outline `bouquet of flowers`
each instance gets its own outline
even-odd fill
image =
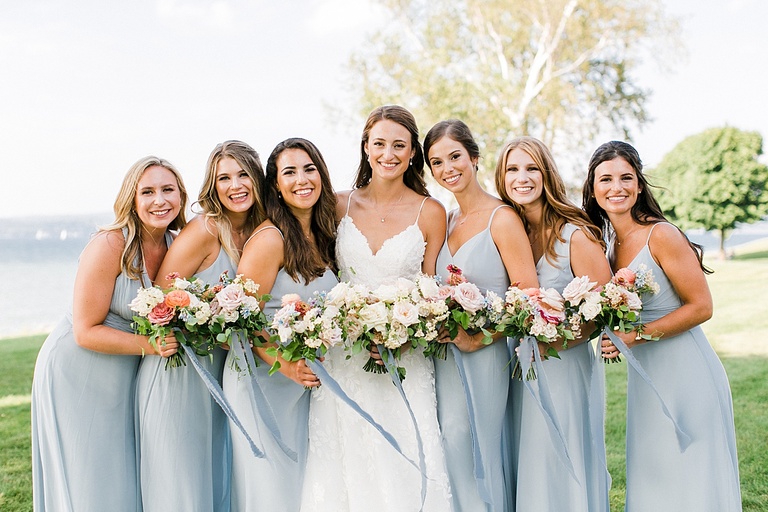
[[[265,341],[261,333],[270,323],[260,306],[260,302],[270,300],[270,295],[258,295],[259,285],[241,275],[237,275],[234,279],[230,278],[227,272],[223,272],[218,284],[209,288],[204,295],[210,302],[211,317],[208,325],[211,334],[219,344],[230,344],[234,341],[238,340],[242,341],[246,340],[250,343]],[[241,370],[235,361],[237,372]]]
[[[165,290],[156,286],[139,289],[137,295],[129,305],[130,309],[138,314],[133,317],[133,329],[139,334],[148,335],[150,344],[157,349],[159,339],[162,344],[166,336],[173,334],[182,346],[177,353],[167,358],[165,369],[187,365],[182,356],[186,346],[199,355],[210,355],[213,349],[213,345],[208,327],[212,312],[209,304],[203,298],[209,285],[196,278],[182,279],[176,272],[167,276],[167,280],[174,280],[173,286]]]
[[[640,338],[648,340],[657,340],[658,338],[644,333],[640,317],[640,313],[643,305],[640,296],[644,294],[652,294],[658,292],[660,286],[655,282],[652,272],[644,265],[640,265],[636,271],[626,268],[619,269],[614,275],[611,281],[607,283],[598,291],[599,297],[599,310],[593,318],[597,328],[594,335],[595,337],[605,328],[626,333],[636,329]],[[618,357],[614,359],[604,359],[605,362],[618,362],[622,360]],[[597,309],[591,305],[586,308],[590,314]],[[585,316],[585,320],[591,320]],[[594,302],[594,298],[589,301]]]
[[[504,312],[501,319],[496,326],[496,330],[508,337],[519,338],[529,336],[548,345],[545,357],[559,357],[558,351],[550,345],[559,339],[566,347],[568,341],[575,338],[572,327],[566,319],[565,303],[563,298],[554,288],[533,288],[521,289],[514,284],[506,291],[504,303]],[[518,358],[513,371],[513,376],[522,379],[522,369]],[[526,380],[532,380],[536,378],[534,367],[532,365],[526,376]]]
[[[326,294],[317,292],[305,303],[298,294],[290,294],[283,296],[281,301],[282,307],[274,314],[270,328],[276,335],[271,336],[271,341],[276,342],[276,346],[267,348],[267,353],[274,357],[280,356],[287,361],[298,361],[302,359],[313,361],[327,353],[328,348],[342,343],[345,336],[340,309],[336,305],[326,304]],[[269,371],[270,376],[280,369],[280,362],[276,359]]]
[[[399,278],[394,285],[382,285],[374,290],[368,290],[359,285],[353,286],[346,283],[341,283],[328,293],[332,303],[344,310],[343,314],[348,338],[346,347],[352,355],[365,351],[370,351],[373,346],[382,345],[387,349],[381,355],[383,361],[389,362],[390,353],[396,361],[400,359],[403,350],[407,349],[426,348],[429,342],[436,339],[438,330],[437,325],[448,315],[444,299],[440,297],[438,284],[433,278],[426,276],[419,276],[413,280]],[[369,358],[363,368],[367,371],[383,374],[386,370],[384,365],[377,364],[375,358]],[[405,377],[405,368],[397,366],[397,377],[402,381]]]
[[[489,291],[484,296],[476,285],[467,281],[461,269],[454,265],[448,265],[449,277],[446,284],[440,288],[440,296],[444,298],[448,313],[442,324],[453,340],[458,335],[459,326],[470,333],[483,332],[483,344],[490,344],[492,340],[491,326],[500,320],[503,309],[503,300],[493,292]],[[447,344],[435,340],[430,342],[424,352],[426,356],[432,356],[442,359],[446,359]]]

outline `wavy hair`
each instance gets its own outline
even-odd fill
[[[242,141],[230,140],[218,144],[211,153],[206,164],[206,171],[197,202],[200,206],[205,217],[213,221],[217,227],[219,242],[226,253],[235,264],[239,263],[241,251],[237,248],[232,232],[232,225],[226,210],[223,206],[216,188],[217,168],[220,161],[225,158],[233,158],[248,175],[252,181],[254,190],[254,202],[247,214],[245,232],[249,234],[266,218],[265,210],[262,202],[262,198],[265,181],[263,168],[258,153],[250,146]]]
[[[188,198],[181,174],[169,161],[153,156],[147,156],[137,161],[130,167],[125,176],[113,206],[115,220],[110,224],[100,228],[99,232],[126,229],[125,244],[121,258],[121,270],[128,278],[141,281],[144,265],[142,248],[141,231],[143,225],[136,210],[136,199],[139,181],[147,169],[154,166],[161,166],[174,174],[179,188],[181,201],[179,214],[168,226],[168,230],[179,230],[186,225],[185,212]]]
[[[638,181],[639,191],[643,193],[637,195],[637,199],[630,211],[633,220],[642,225],[648,225],[663,221],[669,223],[658,203],[651,192],[651,188],[655,188],[647,179],[643,172],[643,165],[638,152],[632,145],[622,141],[610,141],[599,146],[591,156],[588,167],[588,173],[582,191],[582,207],[589,217],[603,232],[606,236],[613,231],[607,214],[599,205],[595,197],[594,188],[597,167],[604,162],[620,158],[626,161],[634,171]],[[705,274],[710,274],[714,272],[703,264],[703,247],[691,241],[679,227],[675,226],[685,238],[696,256],[700,267]]]
[[[263,199],[268,217],[283,234],[285,247],[283,269],[297,282],[300,275],[306,283],[323,275],[327,268],[336,269],[335,249],[336,229],[336,199],[327,166],[320,152],[312,142],[302,138],[290,138],[281,142],[274,148],[267,161],[266,176]],[[304,151],[317,168],[321,179],[322,188],[319,199],[312,208],[311,229],[315,236],[315,247],[307,243],[299,221],[279,194],[277,182],[277,159],[287,149],[296,149]]]
[[[605,251],[605,243],[602,238],[600,229],[592,223],[586,213],[571,202],[567,197],[565,184],[558,170],[551,152],[543,142],[533,137],[525,136],[511,140],[502,150],[496,166],[495,180],[497,192],[504,202],[513,206],[519,211],[526,226],[526,231],[530,232],[531,228],[525,219],[524,208],[513,201],[507,192],[504,181],[509,153],[516,149],[521,149],[529,155],[541,172],[543,188],[542,199],[542,218],[540,235],[544,244],[545,254],[548,261],[553,262],[557,260],[555,241],[566,242],[561,233],[567,222],[578,226],[591,241],[599,244]],[[544,233],[551,228],[550,235],[544,239]]]
[[[371,129],[378,122],[385,119],[395,122],[408,130],[411,136],[411,144],[415,152],[414,157],[409,161],[409,165],[403,176],[404,184],[422,196],[430,196],[424,177],[424,155],[419,139],[418,128],[414,116],[406,109],[397,105],[385,105],[374,109],[367,118],[361,138],[360,149],[360,161],[354,183],[354,189],[361,188],[369,184],[372,178],[372,169],[365,151],[365,147],[369,139]]]

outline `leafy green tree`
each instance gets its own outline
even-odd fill
[[[359,114],[365,115],[380,104],[399,103],[411,110],[424,129],[445,118],[458,117],[468,123],[485,154],[495,154],[508,139],[520,135],[532,135],[561,150],[589,148],[602,129],[619,130],[629,140],[633,126],[639,127],[647,121],[646,101],[650,92],[641,88],[633,75],[641,58],[657,41],[660,45],[653,54],[656,59],[679,46],[675,36],[676,21],[666,17],[658,0],[378,0],[390,19],[350,60],[350,82],[358,95]]]
[[[768,214],[768,193],[765,189],[768,181],[768,167],[757,160],[762,153],[763,138],[759,133],[727,127],[709,129],[685,139],[666,155],[652,174],[657,185],[666,188],[657,196],[662,209],[684,229],[700,227],[709,230],[719,230],[721,258],[725,256],[724,243],[727,233],[739,223],[751,223],[759,220]]]

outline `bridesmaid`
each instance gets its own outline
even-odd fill
[[[440,341],[453,343],[445,360],[435,358],[435,373],[438,414],[453,498],[453,508],[457,511],[505,511],[510,509],[506,502],[505,479],[503,466],[505,445],[502,434],[510,380],[509,357],[506,342],[495,342],[487,346],[482,343],[483,333],[470,335],[461,328],[456,338],[452,340],[446,330],[440,333]],[[484,292],[491,290],[503,298],[511,281],[518,282],[524,287],[537,287],[537,281],[534,263],[521,218],[514,210],[481,188],[477,175],[477,163],[480,155],[478,146],[466,124],[454,119],[440,122],[431,128],[424,141],[426,160],[437,183],[454,194],[459,208],[448,212],[447,237],[437,258],[437,272],[444,280],[448,278],[447,266],[453,264],[462,269],[466,278]],[[469,405],[473,411],[474,433],[470,427]],[[466,383],[460,377],[459,366],[464,368]]]
[[[732,400],[727,377],[723,367],[699,325],[712,316],[712,300],[705,277],[710,271],[703,264],[701,247],[691,243],[677,227],[667,222],[643,174],[641,160],[635,148],[625,142],[613,141],[601,145],[592,156],[583,192],[583,205],[591,219],[611,236],[610,258],[613,269],[647,267],[660,287],[660,292],[642,297],[644,331],[659,340],[652,342],[637,337],[637,331],[618,335],[647,373],[684,434],[682,443],[678,440],[675,425],[663,412],[659,399],[631,364],[628,368],[626,451],[627,481],[625,510],[629,512],[690,510],[720,512],[741,511],[741,503]],[[615,358],[620,353],[610,340],[602,340],[602,357]],[[685,435],[690,441],[686,448]]]
[[[140,365],[137,381],[137,413],[139,425],[141,489],[144,512],[174,510],[216,512],[229,510],[231,447],[227,419],[191,363],[178,368],[165,369],[165,361],[157,357],[145,357]],[[258,154],[252,147],[240,141],[227,141],[216,146],[209,157],[198,201],[202,211],[181,232],[163,261],[155,281],[165,288],[174,282],[166,278],[172,271],[185,278],[195,276],[210,284],[216,284],[222,272],[227,271],[233,278],[246,239],[265,218],[260,196],[264,186],[264,172]],[[210,357],[198,357],[201,364],[221,383],[226,352],[218,347]],[[171,491],[168,484],[169,477],[173,482]],[[194,357],[188,351],[183,358]]]
[[[517,510],[608,512],[610,479],[606,471],[603,426],[604,397],[602,367],[591,344],[582,342],[591,333],[584,330],[584,338],[555,346],[559,357],[543,360],[538,380],[526,381],[513,380],[511,388],[513,406],[510,411],[510,421],[518,448],[512,463],[516,473],[515,504]],[[556,289],[560,294],[575,276],[587,276],[599,285],[609,282],[611,274],[600,233],[584,212],[568,200],[564,183],[548,148],[540,140],[530,137],[520,137],[507,144],[502,151],[496,170],[496,186],[501,198],[521,211],[526,223],[526,230],[534,258],[540,287]],[[544,380],[551,393],[553,414],[561,429],[575,477],[559,458],[556,438],[552,436],[534,393],[545,393]],[[591,425],[595,423],[600,425],[594,432]]]
[[[327,291],[336,286],[334,246],[336,230],[335,212],[336,200],[326,165],[318,149],[308,140],[292,137],[278,144],[269,157],[266,169],[266,183],[263,194],[268,219],[259,226],[246,244],[237,272],[259,283],[259,294],[270,294],[272,298],[264,305],[264,311],[271,317],[281,306],[281,298],[286,294],[298,294],[306,301],[317,291]],[[309,389],[321,384],[304,360],[291,363],[281,360],[280,372],[269,377],[267,372],[275,359],[266,354],[264,347],[254,348],[262,363],[253,371],[275,415],[282,440],[298,454],[298,461],[291,460],[275,442],[259,415],[252,408],[248,388],[250,381],[246,373],[237,373],[234,351],[230,350],[225,369],[224,390],[247,430],[259,434],[267,459],[254,458],[246,441],[239,431],[233,431],[232,512],[275,510],[286,512],[299,511],[308,442]]]
[[[39,352],[35,368],[31,400],[33,499],[35,511],[95,511],[141,512],[135,437],[135,379],[141,355],[153,354],[167,357],[177,352],[178,343],[170,336],[157,351],[148,342],[148,337],[135,335],[131,326],[133,314],[129,307],[139,288],[151,286],[172,239],[170,230],[182,228],[186,223],[184,213],[187,196],[180,174],[169,162],[155,157],[145,157],[136,162],[127,172],[114,205],[115,221],[99,230],[82,252],[75,281],[72,311],[50,334]]]

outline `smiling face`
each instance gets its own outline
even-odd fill
[[[510,151],[507,156],[504,178],[504,184],[505,190],[510,199],[525,208],[542,202],[543,186],[543,182],[542,171],[527,152],[520,148],[515,148]]]
[[[247,212],[251,207],[256,199],[253,182],[248,174],[236,160],[230,157],[224,157],[217,163],[216,172],[216,191],[222,206],[226,210],[235,213]]]
[[[368,140],[365,145],[365,150],[372,169],[373,175],[386,179],[400,178],[408,168],[410,159],[414,156],[415,151],[411,143],[411,135],[407,128],[389,119],[384,119],[375,123],[370,131]]]
[[[434,177],[438,184],[455,194],[464,190],[474,177],[474,170],[478,159],[470,156],[464,145],[448,136],[443,136],[434,143],[429,149],[428,160]]]
[[[277,187],[285,203],[294,213],[305,212],[312,209],[320,197],[322,189],[322,180],[319,170],[306,151],[295,148],[289,148],[281,152],[276,160],[277,174]]]
[[[598,204],[607,214],[629,212],[634,205],[641,191],[635,170],[624,158],[619,157],[601,163],[595,168],[594,183],[593,182],[595,200]]]
[[[154,165],[147,168],[141,176],[138,183],[135,204],[135,208],[140,220],[147,228],[165,230],[178,215],[181,207],[181,194],[178,182],[174,173],[166,168],[158,165]]]

